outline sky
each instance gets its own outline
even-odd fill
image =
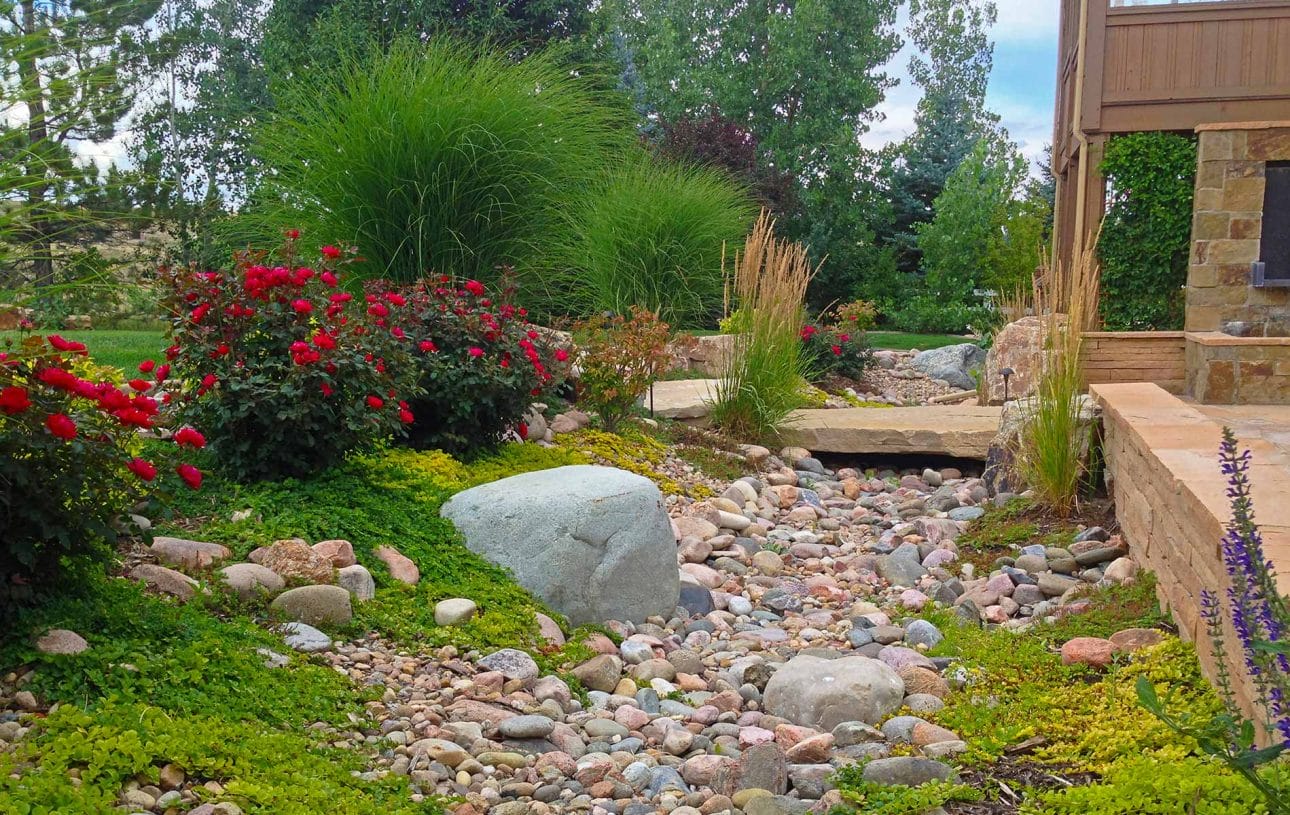
[[[994,59],[987,96],[987,107],[1001,116],[1002,124],[1032,164],[1043,155],[1043,149],[1052,139],[1059,13],[1059,0],[996,0],[999,18],[991,33],[994,40]],[[900,79],[900,85],[888,91],[880,110],[885,118],[872,124],[870,131],[862,137],[862,143],[872,148],[903,139],[912,131],[914,113],[920,90],[909,82],[908,63],[913,51],[907,44],[887,67],[888,75]],[[902,11],[900,25],[902,32],[908,16]]]

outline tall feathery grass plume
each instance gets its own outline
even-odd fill
[[[1035,491],[1036,497],[1061,516],[1073,512],[1086,477],[1092,430],[1083,396],[1086,384],[1081,356],[1083,332],[1094,328],[1098,319],[1099,269],[1094,250],[1088,249],[1073,263],[1046,267],[1036,276],[1032,298],[1034,313],[1044,321],[1042,340],[1033,363],[1036,371],[1035,390],[1021,430],[1021,443],[1018,452],[1018,469],[1024,481]]]
[[[757,439],[773,437],[783,429],[792,412],[802,405],[803,386],[808,372],[800,335],[805,319],[804,297],[809,283],[819,268],[812,266],[804,246],[775,237],[773,219],[764,209],[733,263],[732,290],[739,314],[739,331],[719,377],[712,415],[714,423],[736,438]]]

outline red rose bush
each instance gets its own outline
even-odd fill
[[[204,438],[192,428],[180,428],[173,436],[174,446],[145,445],[142,432],[165,435],[163,412],[169,368],[147,361],[127,384],[119,384],[89,363],[86,346],[57,336],[32,336],[0,352],[0,609],[9,609],[70,574],[108,558],[117,533],[117,519],[138,502],[174,486],[200,487],[202,474],[194,465],[179,462],[180,454],[204,447]]]
[[[394,304],[378,299],[373,305],[393,309],[390,320],[412,350],[422,394],[409,400],[413,418],[408,433],[409,442],[420,449],[438,448],[454,454],[468,454],[494,446],[513,432],[523,439],[528,433],[521,420],[531,404],[560,383],[568,368],[568,352],[552,345],[545,334],[527,322],[527,311],[511,303],[509,288],[494,295],[479,281],[469,280],[459,285],[445,277],[404,290]]]
[[[240,481],[309,476],[337,462],[350,452],[368,450],[402,432],[415,418],[409,400],[417,395],[416,374],[409,343],[396,323],[406,301],[398,292],[375,289],[362,296],[343,289],[340,269],[353,254],[331,246],[323,247],[315,264],[305,265],[297,255],[297,236],[289,232],[287,243],[275,263],[263,252],[239,252],[233,272],[168,271],[164,276],[169,285],[167,303],[173,314],[172,340],[165,357],[182,383],[180,414],[206,440],[219,465]],[[199,437],[186,434],[181,444]]]

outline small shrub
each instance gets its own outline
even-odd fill
[[[171,331],[173,343],[166,353],[182,383],[182,416],[206,434],[219,465],[243,481],[312,474],[338,461],[351,451],[369,449],[398,432],[414,418],[404,397],[415,395],[414,369],[405,343],[389,320],[405,300],[395,292],[357,297],[339,287],[341,250],[326,246],[317,269],[296,264],[295,232],[290,234],[279,265],[269,267],[266,252],[238,252],[234,273],[180,271],[168,274],[168,305],[175,316]]]
[[[803,354],[812,380],[818,382],[828,375],[836,375],[859,381],[873,361],[873,355],[863,331],[853,332],[844,325],[825,325],[808,323],[802,327],[800,334]]]
[[[801,388],[807,366],[801,340],[805,292],[814,272],[802,245],[776,239],[773,222],[764,210],[745,244],[744,254],[735,258],[734,291],[741,311],[746,313],[746,327],[736,337],[733,350],[724,362],[712,415],[715,424],[734,438],[758,438],[775,434],[802,401]]]
[[[509,302],[513,290],[504,287],[496,298],[479,281],[469,280],[458,288],[445,275],[434,285],[420,284],[401,293],[406,303],[391,319],[413,348],[420,395],[409,400],[414,419],[407,431],[409,445],[421,449],[439,449],[455,454],[471,454],[497,446],[509,432],[528,436],[521,420],[533,400],[562,380],[568,358],[567,349],[553,348],[544,335],[525,322],[527,311]]]
[[[877,308],[873,303],[863,300],[856,300],[836,307],[836,321],[838,325],[857,333],[872,330],[876,325],[878,312]]]
[[[0,354],[0,617],[62,577],[106,560],[116,536],[115,516],[168,484],[183,481],[195,488],[201,484],[201,472],[189,464],[146,460],[141,454],[140,429],[156,429],[162,423],[156,391],[167,375],[149,363],[124,387],[106,379],[88,363],[86,346],[52,335],[46,338],[34,336]],[[205,441],[189,427],[174,437],[179,444],[199,448]]]
[[[630,319],[621,314],[610,316],[602,315],[577,323],[573,330],[580,353],[581,374],[578,383],[579,404],[584,404],[595,412],[606,430],[614,432],[620,423],[636,409],[637,402],[666,368],[669,358],[666,348],[669,336],[668,326],[652,313],[638,306],[632,306]]]

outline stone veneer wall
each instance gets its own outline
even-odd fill
[[[1161,331],[1157,332],[1084,332],[1082,336],[1081,360],[1086,384],[1125,382],[1152,382],[1171,393],[1182,393],[1186,384],[1186,361],[1184,331]]]
[[[1290,288],[1251,288],[1251,263],[1258,260],[1262,226],[1266,162],[1290,159],[1290,122],[1257,122],[1249,123],[1203,125],[1197,128],[1199,143],[1191,250],[1186,297],[1186,330],[1191,331],[1223,331],[1226,323],[1246,323],[1243,333],[1253,336],[1290,336]]]
[[[1116,505],[1117,518],[1133,559],[1157,576],[1157,593],[1162,608],[1171,614],[1182,638],[1196,643],[1198,657],[1207,676],[1214,682],[1220,674],[1199,605],[1202,589],[1222,594],[1228,584],[1219,549],[1226,518],[1225,482],[1217,464],[1220,427],[1191,406],[1149,384],[1093,385],[1092,394],[1103,408],[1104,437],[1103,448],[1108,483]],[[1261,722],[1263,715],[1256,715],[1254,684],[1245,671],[1238,639],[1227,620],[1222,658],[1233,679],[1234,695],[1247,716]],[[1265,523],[1276,524],[1285,510],[1269,501],[1281,485],[1256,481],[1255,501]],[[1269,558],[1282,561],[1283,527],[1268,526],[1264,529]],[[1268,460],[1267,445],[1255,442],[1257,463]]]
[[[1217,332],[1187,332],[1186,340],[1187,393],[1202,404],[1234,404],[1271,405],[1290,404],[1290,337],[1235,337]]]

